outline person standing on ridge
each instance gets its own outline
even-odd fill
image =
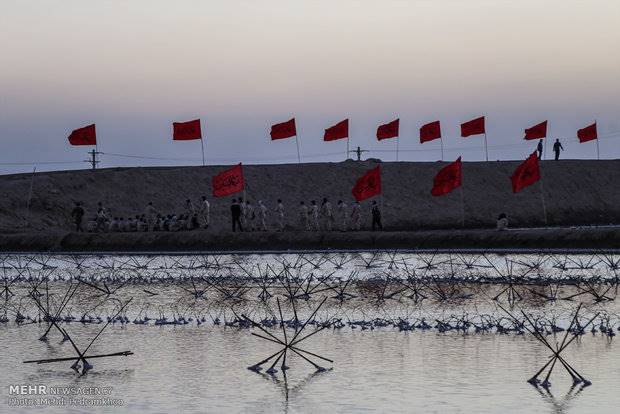
[[[359,201],[357,201],[353,204],[351,216],[353,223],[353,229],[357,231],[361,231],[361,206]]]
[[[341,231],[346,232],[347,230],[347,205],[341,200],[339,200],[337,206],[338,213],[341,225]]]
[[[543,148],[543,141],[544,140],[540,139],[537,145],[538,159],[541,160],[542,160]]]
[[[553,150],[555,154],[555,159],[556,161],[559,159],[560,151],[563,151],[564,149],[562,145],[559,140],[557,138],[553,146]]]

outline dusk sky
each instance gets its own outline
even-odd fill
[[[72,129],[96,122],[103,167],[200,164],[200,142],[172,142],[171,122],[202,118],[207,164],[297,162],[295,139],[269,141],[269,125],[296,117],[303,162],[340,161],[345,157],[346,141],[322,142],[323,130],[345,118],[350,118],[350,145],[372,150],[364,155],[394,161],[396,140],[376,141],[376,126],[400,117],[400,160],[436,161],[440,158],[439,141],[419,145],[418,130],[423,123],[441,119],[446,160],[483,161],[483,137],[460,138],[459,123],[486,115],[490,159],[524,159],[537,143],[523,140],[523,129],[549,119],[548,137],[562,139],[566,158],[596,158],[596,142],[578,144],[575,131],[597,120],[601,158],[620,158],[620,0],[572,0],[297,1],[168,1],[160,0],[98,1],[69,0],[55,1],[3,0],[0,16],[0,173],[31,171],[35,162],[65,162],[69,164],[37,164],[37,170],[88,168],[82,161],[90,147],[71,147],[66,138]],[[120,157],[112,154],[165,158],[161,160]]]

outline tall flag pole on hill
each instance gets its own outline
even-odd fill
[[[487,162],[488,160],[487,137],[486,133],[485,122],[485,117],[483,116],[478,118],[477,118],[461,124],[461,137],[465,138],[473,135],[477,135],[484,134],[484,142],[485,158]]]
[[[292,137],[295,137],[296,144],[297,148],[298,162],[301,163],[298,137],[296,129],[295,117],[289,120],[278,124],[272,125],[270,135],[272,140],[284,139]]]
[[[180,122],[173,122],[173,141],[200,140],[201,144],[202,154],[202,164],[204,167],[205,163],[204,141],[202,137],[201,123],[200,119],[190,120],[192,121]]]
[[[331,141],[343,139],[347,139],[346,148],[346,155],[345,160],[348,159],[349,149],[349,119],[346,119],[326,129],[324,135],[324,141]]]
[[[422,144],[425,142],[431,141],[436,139],[440,139],[441,151],[441,159],[443,162],[444,156],[443,141],[441,136],[441,132],[440,121],[436,121],[423,125],[420,129],[420,143]]]
[[[513,194],[521,191],[525,188],[537,182],[540,182],[540,192],[542,204],[545,226],[548,222],[544,194],[544,189],[536,150],[529,157],[516,168],[511,178]]]
[[[398,156],[399,150],[399,120],[398,118],[386,124],[380,125],[377,130],[377,140],[382,141],[380,140],[387,139],[396,138],[396,161],[400,160]]]
[[[588,142],[594,140],[596,141],[597,159],[600,159],[600,155],[596,120],[594,123],[588,126],[577,131],[577,136],[580,143]]]

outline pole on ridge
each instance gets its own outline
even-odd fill
[[[399,138],[397,135],[396,140],[396,161],[399,161]]]
[[[205,166],[205,157],[204,142],[204,138],[201,137],[200,139],[201,143],[202,155],[202,165]]]
[[[484,136],[484,142],[485,156],[487,163],[488,161],[488,154],[487,139],[487,135],[485,131]]]
[[[298,163],[301,163],[300,152],[298,136],[296,133],[295,138],[297,150],[298,159]]]
[[[441,161],[444,161],[444,154],[443,139],[444,138],[440,137],[441,154]]]
[[[597,160],[600,160],[600,156],[599,141],[598,137],[597,135],[596,142],[597,156]],[[595,119],[594,123],[596,126],[596,122],[597,122]]]
[[[345,157],[345,161],[349,158],[350,146],[350,140],[349,136],[347,136],[346,151]]]

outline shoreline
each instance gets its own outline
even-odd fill
[[[597,227],[522,228],[499,231],[492,229],[472,229],[403,231],[317,232],[289,232],[217,233],[206,231],[137,233],[94,233],[48,232],[0,234],[0,253],[74,253],[78,254],[119,252],[132,253],[226,253],[230,252],[263,253],[329,251],[361,251],[384,250],[417,251],[459,250],[464,251],[552,251],[620,251],[620,227],[603,226]]]

